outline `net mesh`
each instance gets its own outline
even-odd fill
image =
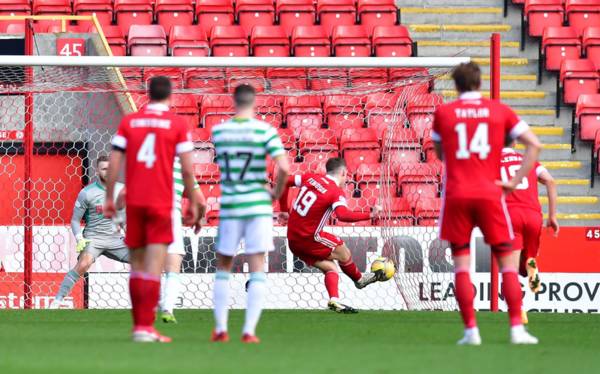
[[[182,266],[180,308],[211,308],[211,292],[216,260],[214,250],[219,204],[219,174],[209,129],[233,115],[232,90],[241,83],[250,83],[258,90],[257,117],[276,126],[287,150],[292,173],[323,172],[327,158],[337,156],[344,157],[348,165],[348,180],[345,188],[351,210],[368,212],[376,203],[385,208],[377,220],[346,224],[333,218],[326,230],[344,238],[360,270],[366,273],[373,258],[383,255],[392,259],[399,268],[393,281],[377,284],[358,291],[347,277],[341,277],[340,296],[354,306],[365,309],[454,309],[450,284],[452,277],[448,245],[438,240],[436,226],[440,209],[441,163],[435,159],[430,134],[433,110],[443,101],[434,91],[445,87],[447,69],[431,68],[350,69],[282,68],[243,69],[221,68],[121,68],[125,87],[115,67],[0,67],[0,189],[4,192],[0,198],[0,308],[21,308],[28,290],[35,308],[48,308],[65,274],[77,263],[76,242],[70,231],[71,212],[78,192],[95,178],[95,159],[110,150],[109,142],[123,115],[144,105],[146,81],[156,75],[170,76],[175,88],[171,107],[189,122],[195,144],[194,171],[210,206],[206,224],[199,235],[184,227],[186,253]],[[286,227],[275,225],[275,249],[264,264],[270,281],[267,308],[323,308],[327,300],[321,274],[291,254],[285,242]],[[101,256],[65,301],[74,308],[129,308],[127,266]],[[247,266],[243,255],[235,260],[232,297],[233,307],[244,307]],[[26,182],[24,142],[28,117],[34,132],[30,188]],[[26,280],[26,228],[32,224],[32,280]],[[292,189],[287,200],[291,202],[298,193]],[[272,180],[273,166],[268,169]]]

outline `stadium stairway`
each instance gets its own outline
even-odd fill
[[[578,142],[576,153],[571,154],[570,147],[571,107],[561,108],[561,115],[557,119],[554,105],[556,98],[556,76],[544,71],[543,84],[537,84],[538,58],[538,39],[527,38],[524,50],[520,51],[520,8],[510,5],[508,15],[503,17],[503,0],[471,0],[467,2],[456,0],[422,0],[416,1],[400,0],[396,2],[401,9],[401,19],[403,24],[409,27],[412,38],[417,41],[419,56],[470,56],[483,66],[483,91],[489,90],[489,63],[490,33],[497,32],[502,35],[501,84],[501,99],[515,109],[519,115],[531,125],[544,144],[541,160],[557,180],[559,196],[558,212],[561,224],[583,226],[600,224],[600,206],[597,189],[589,189],[590,164],[590,144]],[[436,82],[436,91],[448,99],[456,98],[449,76],[442,76]],[[540,201],[547,212],[547,201],[544,188],[540,187]]]

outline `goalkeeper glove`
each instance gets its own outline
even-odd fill
[[[85,239],[82,234],[78,234],[76,238],[77,239],[77,243],[76,248],[77,253],[79,253],[83,251],[91,241],[92,240]]]

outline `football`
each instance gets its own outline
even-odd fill
[[[383,274],[382,280],[386,281],[390,279],[394,276],[396,270],[395,265],[390,259],[383,257],[378,257],[371,265],[371,272],[378,274]]]

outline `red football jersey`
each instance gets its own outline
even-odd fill
[[[288,223],[288,238],[299,240],[309,238],[313,238],[315,234],[321,232],[329,220],[334,210],[339,206],[347,206],[347,204],[344,191],[340,188],[332,178],[324,175],[316,174],[295,175],[294,185],[301,188],[292,205]]]
[[[154,103],[148,105],[137,113],[129,114],[123,118],[112,141],[112,146],[126,152],[126,163],[125,184],[127,189],[126,204],[138,206],[167,207],[172,207],[174,194],[173,167],[175,155],[191,151],[194,147],[185,121],[170,111],[166,105]]]
[[[500,197],[502,193],[501,189],[495,185],[495,181],[500,179],[500,165],[501,153],[506,136],[510,135],[514,140],[528,130],[528,125],[523,121],[507,106],[499,102],[483,98],[479,92],[468,92],[462,94],[458,100],[439,106],[435,112],[432,135],[433,140],[441,143],[446,170],[444,190],[446,198],[478,198],[495,199]]]
[[[546,170],[543,166],[536,162],[534,167],[529,174],[517,187],[514,191],[506,196],[506,202],[509,207],[522,207],[532,209],[538,212],[542,211],[538,196],[538,176]],[[501,171],[501,177],[503,181],[508,181],[513,178],[519,169],[523,158],[521,154],[510,148],[506,148],[502,150]]]

